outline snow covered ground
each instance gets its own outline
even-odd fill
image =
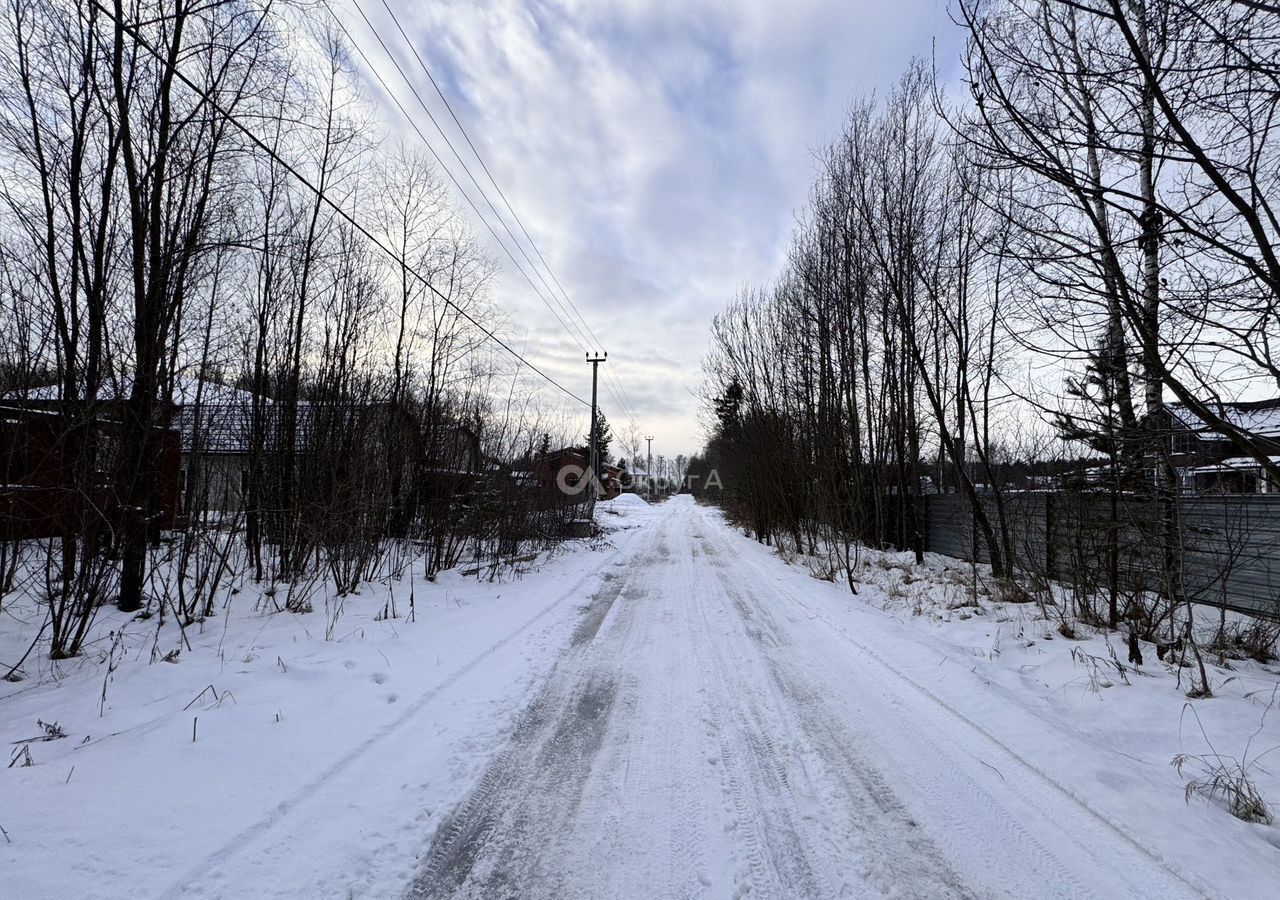
[[[104,610],[87,656],[62,663],[28,660],[26,681],[0,684],[0,742],[12,753],[14,742],[45,733],[36,721],[56,722],[66,738],[29,744],[34,766],[0,770],[0,874],[0,898],[75,897],[394,897],[410,883],[435,823],[474,781],[573,632],[604,568],[625,557],[636,533],[622,529],[598,549],[570,544],[535,574],[495,585],[445,573],[436,583],[414,582],[415,622],[408,621],[410,584],[394,584],[399,618],[377,620],[390,597],[385,587],[348,598],[333,641],[325,641],[323,602],[309,615],[255,613],[247,590],[232,599],[230,612],[209,620],[173,663],[150,663],[156,624]],[[6,607],[0,663],[21,653],[13,622],[29,609]],[[114,633],[123,635],[114,672],[107,676]],[[177,632],[166,631],[162,653],[177,645]]]
[[[1186,778],[1169,765],[1175,753],[1241,755],[1249,738],[1252,758],[1280,745],[1280,708],[1263,718],[1280,673],[1252,662],[1211,672],[1216,697],[1188,703],[1150,646],[1142,674],[1107,670],[1104,638],[1067,642],[1025,604],[956,607],[949,563],[933,557],[922,567],[875,554],[858,590],[819,581],[729,528],[717,514],[680,497],[651,508],[631,497],[600,506],[599,519],[612,531],[608,544],[574,546],[519,579],[491,586],[452,575],[413,585],[415,622],[405,621],[410,584],[394,584],[400,618],[381,618],[388,587],[348,599],[333,640],[325,641],[323,615],[258,614],[244,595],[207,624],[173,663],[151,662],[155,625],[105,613],[89,655],[73,662],[29,664],[27,681],[0,685],[0,739],[11,751],[29,747],[33,765],[0,770],[0,898],[48,897],[784,897],[1274,897],[1280,880],[1280,829],[1238,821],[1218,805],[1183,795]],[[1280,804],[1280,778],[1261,767],[1252,771],[1263,796]],[[0,663],[18,647],[13,620],[0,624]],[[45,732],[38,722],[57,723],[65,738],[14,745]]]

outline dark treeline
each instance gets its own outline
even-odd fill
[[[1005,510],[1013,461],[1087,456],[1097,461],[1075,486],[1111,495],[1111,542],[1121,533],[1122,498],[1145,497],[1158,512],[1149,535],[1164,551],[1150,588],[1167,598],[1179,597],[1177,483],[1169,446],[1168,401],[1182,403],[1276,478],[1264,441],[1228,418],[1219,404],[1251,391],[1271,395],[1280,384],[1280,224],[1274,204],[1280,173],[1273,113],[1280,98],[1280,6],[1195,0],[960,0],[952,13],[968,33],[958,98],[946,96],[930,67],[917,61],[886,96],[855,100],[839,137],[817,154],[817,176],[795,231],[786,267],[768,287],[747,287],[715,321],[712,350],[705,362],[709,442],[689,472],[702,479],[714,468],[723,489],[707,490],[760,538],[831,556],[835,571],[853,566],[859,544],[922,550],[918,496],[935,490],[965,495],[997,578],[1012,573],[1016,542]],[[1119,617],[1112,572],[1110,624]]]
[[[209,614],[244,577],[254,578],[277,607],[305,611],[321,587],[340,596],[419,561],[428,574],[467,561],[490,565],[551,534],[544,503],[516,488],[532,449],[545,433],[566,434],[563,422],[549,421],[511,359],[497,351],[485,333],[503,329],[503,317],[488,293],[495,266],[471,234],[426,158],[397,144],[379,144],[341,30],[324,4],[216,0],[209,2],[10,0],[0,22],[0,384],[6,427],[3,482],[46,468],[64,526],[55,538],[4,542],[1,593],[25,587],[47,601],[49,647],[54,657],[79,653],[96,608],[109,601],[189,622]],[[161,529],[161,498],[179,480],[179,520]],[[169,435],[182,440],[180,473]]]

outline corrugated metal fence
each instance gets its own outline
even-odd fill
[[[1108,539],[1112,521],[1116,522],[1119,583],[1124,590],[1158,589],[1162,548],[1158,510],[1153,501],[1119,497],[1113,514],[1109,496],[1020,491],[1002,497],[1016,570],[1068,582],[1105,573],[1108,560]],[[1180,562],[1183,591],[1190,600],[1280,618],[1280,495],[1215,495],[1178,498],[1178,517],[1181,534]],[[928,495],[919,500],[927,550],[966,560],[989,561],[989,555],[967,500],[959,494]],[[995,499],[982,499],[994,526],[997,521]]]

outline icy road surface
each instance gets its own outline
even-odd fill
[[[1099,897],[1192,897],[1205,895],[1140,843],[1076,800],[1067,789],[954,711],[926,687],[902,676],[879,650],[828,624],[750,543],[686,497],[677,497],[646,517],[646,527],[612,560],[565,650],[470,793],[442,818],[407,895],[420,898],[578,898]]]

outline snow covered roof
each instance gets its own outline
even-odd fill
[[[173,426],[180,431],[184,453],[197,448],[204,452],[221,453],[243,452],[247,449],[254,395],[247,391],[190,376],[181,375],[174,378],[172,401],[175,410]],[[126,376],[100,385],[96,400],[101,403],[112,403],[127,399],[132,386],[132,378]],[[46,404],[57,401],[61,390],[60,384],[49,384],[11,395],[14,400]]]
[[[253,408],[250,402],[240,402],[232,404],[207,404],[202,402],[200,406],[182,406],[176,413],[174,424],[181,432],[183,451],[190,452],[197,449],[207,453],[242,453],[247,451],[250,441]]]
[[[183,452],[234,454],[247,453],[250,449],[255,402],[251,392],[188,376],[180,376],[174,380],[170,427],[180,431]],[[363,427],[368,416],[385,416],[389,406],[386,400],[379,398],[363,402],[348,401],[343,403],[298,401],[294,438],[295,445],[301,453],[337,428]],[[11,395],[9,403],[25,410],[27,403],[38,409],[54,406],[61,388],[57,385],[46,385]],[[444,452],[466,457],[470,443],[461,443],[462,432],[469,438],[474,436],[465,426],[445,424],[437,434]],[[265,413],[263,442],[269,447],[280,443],[280,425],[271,398],[263,398],[262,407]],[[132,383],[126,378],[101,386],[97,400],[104,404],[118,403],[127,398]]]
[[[1257,437],[1280,438],[1280,398],[1267,400],[1206,405],[1221,418],[1250,435]],[[1182,403],[1169,403],[1167,408],[1171,416],[1186,429],[1200,433],[1207,437],[1223,437]]]
[[[174,378],[172,402],[177,406],[192,406],[198,401],[205,406],[218,405],[252,404],[253,396],[250,392],[190,376],[178,376]],[[100,385],[97,398],[98,402],[109,402],[127,399],[132,386],[132,377],[125,376]],[[59,399],[61,385],[49,384],[11,395],[12,399],[24,399],[40,402],[50,402]]]
[[[1233,457],[1222,461],[1221,465],[1230,468],[1260,468],[1260,464],[1256,460],[1251,457]],[[1269,462],[1280,464],[1280,456],[1268,456]]]
[[[1221,461],[1220,463],[1201,466],[1188,470],[1195,473],[1210,473],[1215,472],[1238,471],[1246,472],[1259,470],[1261,467],[1259,463],[1251,457],[1233,457]],[[1280,464],[1280,456],[1271,456],[1267,458],[1273,463]]]

